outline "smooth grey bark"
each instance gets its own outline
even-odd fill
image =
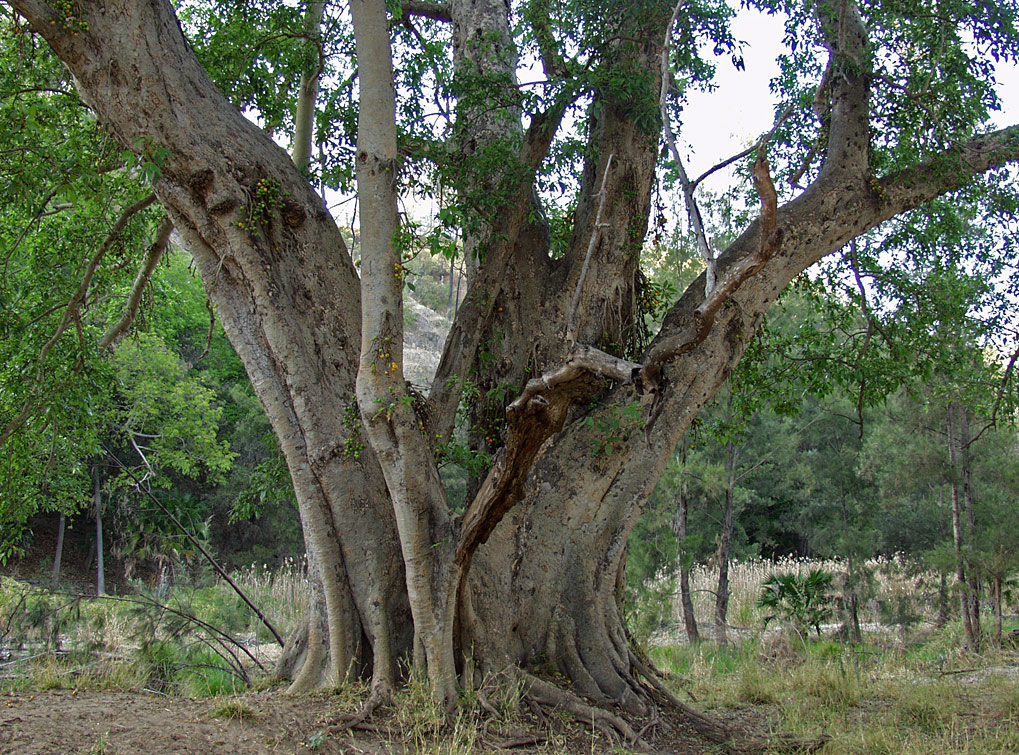
[[[360,99],[356,164],[361,216],[361,246],[362,336],[356,384],[357,399],[371,445],[379,459],[393,506],[407,578],[407,591],[414,623],[415,645],[422,647],[433,695],[441,706],[452,710],[457,699],[453,636],[457,580],[452,561],[454,537],[450,515],[429,440],[416,413],[403,370],[404,327],[402,293],[402,251],[394,246],[398,227],[396,183],[397,147],[395,93],[385,0],[352,0],[351,6],[357,50]]]
[[[295,165],[303,172],[307,170],[310,161],[314,138],[315,107],[321,73],[319,59],[307,63],[307,67],[301,72],[295,109],[293,142],[291,154]],[[311,0],[305,9],[304,30],[307,40],[314,41],[319,57],[321,56],[320,30],[326,5],[325,0]]]

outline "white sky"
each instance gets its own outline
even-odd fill
[[[713,92],[693,92],[684,111],[685,120],[679,138],[681,153],[687,160],[686,171],[693,179],[723,160],[744,150],[773,126],[775,101],[769,89],[769,81],[779,73],[776,57],[783,51],[784,19],[780,16],[771,16],[748,9],[740,9],[733,23],[733,37],[746,43],[743,52],[745,70],[737,70],[727,55],[718,59],[716,80],[717,90]],[[1004,108],[993,120],[998,128],[1019,123],[1019,67],[1002,65],[997,70],[998,92]],[[732,179],[731,172],[721,171],[704,182],[705,188],[720,194]]]
[[[693,179],[723,160],[744,150],[773,126],[775,99],[769,89],[769,81],[779,73],[776,57],[780,52],[783,35],[783,19],[742,9],[733,22],[733,37],[747,43],[743,51],[745,70],[737,70],[727,55],[718,60],[715,81],[717,88],[714,92],[695,91],[690,94],[688,104],[684,109],[684,122],[678,136],[688,175]],[[731,177],[726,171],[720,171],[705,182],[705,187],[721,192]]]

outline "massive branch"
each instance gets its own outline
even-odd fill
[[[837,0],[833,3],[819,3],[817,12],[822,34],[829,53],[828,71],[826,77],[831,93],[830,121],[827,153],[821,171],[822,175],[838,173],[863,176],[869,173],[870,127],[870,95],[871,53],[868,32],[854,0]]]
[[[557,100],[549,111],[533,116],[518,156],[516,169],[512,173],[512,184],[506,188],[507,195],[506,208],[491,231],[484,264],[473,282],[458,312],[447,338],[429,397],[434,433],[445,441],[451,434],[462,389],[461,379],[468,374],[475,361],[479,344],[483,336],[485,326],[495,310],[500,281],[505,273],[530,210],[535,172],[547,153],[571,97],[564,96]]]

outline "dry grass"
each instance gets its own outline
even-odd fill
[[[231,575],[238,585],[266,615],[283,636],[288,636],[305,614],[310,594],[306,556],[299,559],[287,558],[279,569],[271,569],[265,564],[254,564]]]
[[[763,583],[772,574],[794,573],[802,576],[816,569],[822,569],[838,576],[845,574],[847,566],[845,561],[796,558],[785,558],[775,561],[768,561],[757,559],[730,563],[729,584],[730,593],[728,617],[729,626],[739,629],[761,629],[766,612],[757,605]],[[925,599],[917,605],[924,611],[917,618],[932,621],[935,617],[934,593],[938,577],[932,573],[915,573],[899,559],[874,559],[865,563],[864,570],[871,575],[873,595],[862,607],[860,621],[870,623],[878,623],[883,620],[878,607],[921,597]],[[691,585],[695,616],[701,624],[714,622],[714,606],[718,575],[717,568],[699,563],[691,572]],[[674,596],[671,607],[674,624],[682,624],[682,611],[677,585],[671,592]]]
[[[668,672],[678,695],[739,723],[809,737],[830,736],[821,753],[976,753],[1019,752],[1019,676],[1003,673],[1019,666],[1018,653],[998,649],[978,656],[961,653],[961,629],[953,624],[939,631],[929,626],[914,632],[872,634],[862,646],[845,645],[830,639],[804,641],[779,632],[764,634],[757,600],[762,582],[773,572],[804,572],[821,567],[837,573],[844,567],[837,562],[790,560],[777,564],[755,561],[733,564],[730,572],[732,625],[750,628],[735,647],[720,648],[709,642],[694,646],[675,644],[651,648],[654,663]],[[123,606],[98,600],[82,606],[80,621],[38,625],[34,642],[52,644],[34,660],[19,667],[27,672],[16,684],[24,688],[80,690],[142,689],[151,683],[136,663],[123,662],[133,652],[134,618]],[[520,712],[520,690],[506,689],[487,695],[483,704],[477,690],[464,689],[459,714],[450,723],[433,703],[425,680],[414,676],[379,722],[381,737],[407,751],[455,755],[490,751],[503,732],[519,727],[535,730]],[[306,564],[293,560],[277,571],[254,565],[234,577],[283,633],[289,631],[303,615],[309,592]],[[877,604],[929,591],[931,578],[912,574],[895,562],[873,563],[874,597],[861,620],[877,621]],[[536,752],[576,752],[576,725],[554,715],[549,717]],[[693,574],[697,612],[702,622],[712,618],[715,572],[701,567]],[[230,617],[232,597],[225,585],[208,586],[194,605]],[[330,694],[333,711],[355,711],[368,695],[364,685],[345,685]],[[227,701],[214,708],[214,717],[247,720],[259,710]],[[306,748],[329,750],[332,735],[325,729],[308,733]],[[55,632],[63,647],[89,647],[88,652],[58,655],[52,645]],[[680,624],[679,606],[675,605],[669,621]],[[246,614],[241,619],[253,633],[256,626]],[[932,618],[932,600],[923,618]],[[500,715],[494,724],[491,707]]]

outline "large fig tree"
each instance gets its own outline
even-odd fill
[[[231,103],[202,66],[169,0],[6,0],[66,63],[88,108],[124,147],[159,163],[152,189],[192,253],[212,301],[274,427],[293,479],[316,587],[307,620],[289,641],[280,668],[297,692],[336,683],[349,676],[370,677],[378,700],[399,682],[404,658],[425,666],[437,700],[454,706],[458,683],[521,677],[536,703],[565,705],[583,716],[631,733],[621,715],[643,715],[662,688],[629,646],[619,602],[627,538],[657,478],[695,414],[721,387],[779,292],[813,263],[934,198],[956,192],[960,202],[993,181],[996,198],[1008,200],[1007,166],[1019,158],[1019,127],[991,130],[985,116],[995,103],[990,62],[1016,54],[1015,18],[1004,5],[947,0],[935,15],[921,2],[792,1],[763,9],[788,16],[779,118],[761,113],[761,139],[744,167],[755,216],[724,251],[703,244],[709,270],[676,299],[654,332],[648,332],[650,292],[640,266],[662,154],[673,162],[679,151],[665,149],[686,84],[710,77],[703,40],[731,53],[725,4],[655,0],[442,0],[438,2],[351,0],[349,11],[326,3],[326,34],[342,34],[350,22],[357,45],[321,46],[322,55],[357,55],[357,75],[344,83],[360,102],[356,149],[330,152],[357,174],[361,274],[322,199],[287,153]],[[469,282],[428,395],[411,390],[403,379],[401,285],[412,228],[402,224],[396,200],[424,177],[442,186],[441,225],[458,233]],[[461,422],[473,454],[491,463],[471,484],[464,511],[451,510],[437,467]],[[340,144],[354,122],[338,115],[321,128],[321,142]],[[571,682],[569,693],[533,672],[554,669]],[[313,39],[322,4],[311,3],[305,35]],[[311,55],[299,73],[322,70]]]

